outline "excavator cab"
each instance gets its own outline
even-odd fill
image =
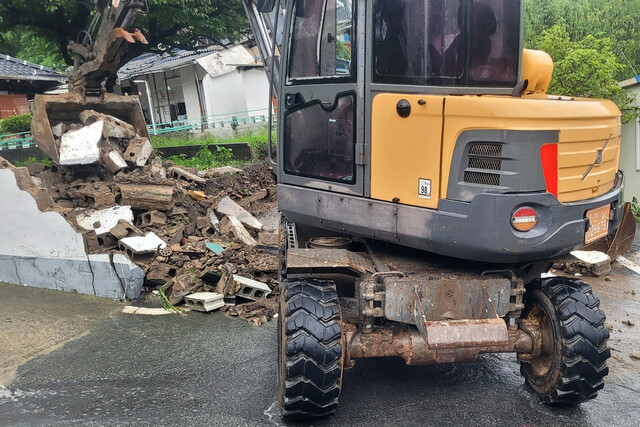
[[[401,357],[409,364],[471,362],[481,353],[516,352],[526,381],[545,403],[579,403],[594,398],[603,386],[609,352],[605,317],[589,285],[577,279],[546,276],[555,257],[586,246],[614,240],[615,252],[628,247],[634,235],[619,224],[629,224],[629,206],[623,203],[624,174],[618,170],[620,150],[620,110],[610,101],[548,95],[554,65],[548,53],[523,49],[523,2],[519,0],[243,0],[277,103],[277,136],[278,203],[282,213],[279,336],[279,395],[284,418],[322,417],[336,412],[344,371],[362,357]]]

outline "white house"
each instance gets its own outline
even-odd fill
[[[145,54],[126,64],[118,73],[120,90],[124,94],[138,94],[146,117],[150,124],[153,111],[155,122],[161,127],[167,123],[179,121],[192,125],[194,129],[220,127],[222,122],[228,126],[231,121],[246,122],[260,120],[268,114],[268,82],[262,65],[251,52],[240,44],[227,49],[219,46],[197,51],[176,51],[171,55]],[[150,108],[146,87],[149,89],[152,108]]]
[[[622,127],[622,135],[620,165],[620,169],[624,171],[626,176],[625,197],[625,201],[631,201],[634,196],[640,200],[640,120],[637,116],[634,120]],[[631,95],[636,97],[635,101],[636,111],[640,106],[640,75],[619,83],[620,87],[628,91]]]

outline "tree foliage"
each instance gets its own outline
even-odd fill
[[[640,0],[525,0],[525,46],[546,51],[551,55],[554,61],[554,74],[549,90],[551,94],[610,99],[616,103],[623,113],[622,120],[625,124],[637,116],[631,96],[618,86],[618,82],[633,76],[640,65],[640,40],[636,35],[640,30],[640,23],[626,15],[632,6],[640,10]]]
[[[640,0],[525,0],[525,25],[524,32],[525,46],[531,48],[540,48],[544,32],[557,25],[565,29],[571,40],[580,40],[590,35],[599,38],[605,37],[610,39],[613,52],[620,63],[625,66],[617,71],[616,78],[620,81],[636,75],[640,73],[640,22],[638,15],[640,8]]]
[[[149,50],[161,52],[177,48],[191,49],[197,45],[203,47],[208,45],[226,43],[239,39],[248,28],[242,4],[238,1],[220,0],[149,0],[150,13],[136,21],[135,26],[141,30],[149,41],[148,45],[136,44],[129,49],[123,58],[123,63]],[[51,49],[55,46],[57,61],[62,58],[67,65],[73,65],[73,59],[67,50],[68,42],[76,39],[80,31],[88,27],[94,12],[94,0],[1,0],[0,5],[0,48],[11,46],[12,39],[4,34],[30,34],[33,39],[40,41],[35,52],[24,49],[24,44],[20,43],[22,55],[21,59],[32,60],[43,59],[36,54],[43,48]]]

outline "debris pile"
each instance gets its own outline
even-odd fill
[[[12,167],[19,187],[34,197],[40,210],[58,212],[83,236],[87,254],[124,254],[146,273],[145,286],[148,290],[160,287],[171,304],[179,304],[188,296],[186,303],[194,309],[211,310],[241,302],[260,301],[272,294],[277,283],[278,218],[275,197],[275,176],[266,164],[253,164],[243,169],[224,167],[201,171],[194,168],[186,168],[155,158],[149,139],[138,134],[131,125],[114,117],[87,109],[80,114],[80,124],[54,124],[52,131],[60,161],[49,168],[39,164],[30,164],[24,168],[14,168],[5,161],[4,167]],[[258,324],[265,315],[260,314]]]

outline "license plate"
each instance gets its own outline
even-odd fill
[[[610,205],[606,205],[601,207],[592,209],[587,211],[586,215],[590,223],[590,228],[585,234],[585,244],[591,243],[607,235],[609,230],[610,209]]]

